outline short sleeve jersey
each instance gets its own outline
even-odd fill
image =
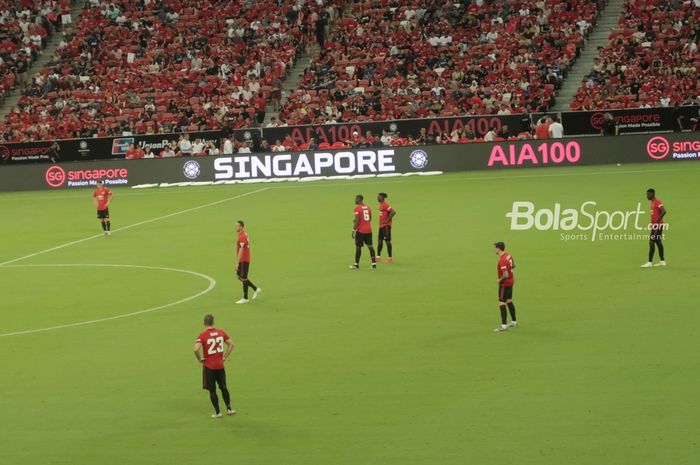
[[[105,187],[100,188],[94,191],[93,196],[97,201],[97,209],[102,211],[106,209],[108,205],[108,201],[111,195],[111,191]]]
[[[240,231],[238,235],[237,242],[237,252],[242,250],[241,259],[240,257],[240,262],[250,262],[250,246],[248,233],[244,231]]]
[[[383,202],[379,204],[380,219],[379,217],[379,227],[392,226],[393,221],[389,216],[393,209],[387,202]]]
[[[357,232],[365,234],[369,234],[372,232],[371,223],[371,208],[364,204],[360,204],[355,207],[354,212],[355,217],[359,220],[357,228]]]
[[[651,215],[651,222],[656,223],[663,224],[663,219],[661,216],[661,211],[663,206],[663,202],[660,199],[656,198],[650,201]]]
[[[225,331],[215,328],[208,328],[197,337],[196,342],[198,342],[202,345],[203,349],[204,367],[211,369],[224,369],[224,360],[223,358],[225,341],[229,340],[229,337]]]
[[[501,285],[511,287],[514,285],[513,262],[512,256],[508,252],[502,254],[498,261],[497,270],[497,276],[499,280],[505,271],[506,276],[505,280],[501,282]]]

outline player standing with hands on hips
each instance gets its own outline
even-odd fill
[[[667,213],[662,201],[655,196],[655,190],[651,188],[646,191],[646,197],[650,202],[651,214],[649,250],[648,261],[641,268],[648,268],[655,266],[666,266],[664,251],[664,247],[662,243],[664,227],[665,228],[663,219]],[[660,262],[655,265],[652,264],[655,252],[655,247],[658,248]]]
[[[371,269],[376,269],[376,255],[372,243],[371,210],[368,206],[364,204],[364,197],[358,194],[355,198],[355,204],[352,236],[355,241],[356,250],[355,255],[355,260],[354,264],[349,266],[350,270],[355,270],[359,268],[359,259],[360,261],[363,246],[367,245],[370,253],[371,265]]]
[[[194,352],[196,360],[203,364],[203,389],[209,390],[211,403],[216,411],[211,418],[222,418],[216,389],[217,383],[222,394],[229,416],[236,413],[231,406],[230,397],[226,382],[225,362],[234,348],[233,342],[225,331],[214,327],[214,316],[208,313],[203,319],[205,330],[197,338],[194,347]]]
[[[388,257],[386,261],[388,263],[393,263],[393,251],[391,239],[391,233],[393,218],[396,214],[396,211],[387,203],[388,194],[384,193],[379,193],[377,197],[379,204],[378,208],[380,213],[377,255],[376,261],[377,263],[381,262],[381,258],[384,242],[386,242]]]
[[[499,332],[506,331],[510,327],[517,327],[517,323],[514,302],[513,304],[512,299],[514,280],[513,269],[516,267],[512,255],[505,251],[505,244],[497,241],[494,245],[495,252],[499,257],[497,268],[499,289],[498,300],[501,317],[501,325],[493,331]],[[511,317],[511,324],[506,323],[508,314],[507,309],[510,313]]]
[[[238,304],[244,304],[248,303],[249,287],[254,290],[253,299],[256,299],[262,290],[261,288],[255,286],[248,278],[250,263],[250,246],[248,234],[244,229],[244,221],[238,220],[235,224],[235,228],[238,234],[237,239],[237,252],[235,262],[235,266],[238,278],[243,284],[244,297],[236,302]]]
[[[97,208],[97,217],[100,221],[105,235],[110,236],[111,234],[111,225],[108,206],[112,198],[112,192],[104,186],[103,180],[99,180],[96,184],[96,189],[93,193],[93,200]]]

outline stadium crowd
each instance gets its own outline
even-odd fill
[[[90,0],[74,27],[63,38],[51,63],[29,82],[19,103],[6,119],[0,130],[7,141],[174,132],[190,130],[246,127],[263,120],[268,99],[279,99],[282,81],[313,33],[312,22],[321,6],[314,2],[283,3],[273,0],[234,2],[215,0],[178,1],[174,0],[124,0],[118,1]]]
[[[0,99],[4,99],[8,92],[18,86],[22,87],[27,83],[29,69],[45,48],[47,39],[57,31],[62,29],[62,23],[70,21],[70,0],[24,0],[20,1],[6,0],[0,0]],[[68,20],[63,16],[68,15]]]
[[[348,5],[347,14],[332,26],[319,55],[304,72],[299,90],[292,94],[280,114],[289,125],[328,123],[347,121],[370,121],[439,116],[486,114],[509,114],[524,111],[547,111],[554,103],[555,96],[598,16],[602,1],[525,0],[501,2],[435,0],[399,2],[360,0]]]
[[[617,29],[613,31],[608,44],[600,49],[591,73],[585,77],[570,107],[574,110],[663,107],[697,103],[697,98],[700,94],[700,55],[697,50],[700,43],[700,0],[627,0]]]

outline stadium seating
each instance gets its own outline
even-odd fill
[[[61,23],[61,13],[70,10],[70,2],[66,0],[59,2],[48,0],[24,0],[20,2],[11,0],[0,0],[0,97],[4,98],[8,91],[18,85],[23,85],[28,79],[28,69],[37,58],[42,49],[46,46],[46,40],[56,29],[60,29]]]
[[[10,141],[127,134],[245,127],[261,116],[275,82],[284,78],[311,30],[307,25],[309,6],[301,8],[289,2],[280,5],[276,0],[257,0],[253,2],[228,2],[217,0],[165,0],[161,2],[134,0],[124,0],[118,3],[91,2],[77,21],[77,26],[63,40],[49,66],[42,70],[0,129]]]
[[[554,96],[598,15],[598,2],[552,0],[503,2],[456,2],[445,0],[391,2],[372,0],[360,0],[349,4],[344,18],[334,23],[320,55],[304,73],[299,89],[292,94],[281,112],[281,118],[291,125],[343,121],[369,121],[463,114],[509,114],[527,109],[531,111],[546,110],[552,105]]]
[[[700,70],[700,55],[697,50],[700,45],[700,9],[691,1],[627,0],[618,28],[611,33],[609,43],[601,49],[592,71],[584,80],[570,106],[572,110],[585,110],[606,108],[634,108],[682,104],[700,94],[700,82],[697,77]]]

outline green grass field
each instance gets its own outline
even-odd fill
[[[144,190],[117,189],[111,206],[114,236],[86,239],[100,232],[89,190],[0,194],[0,263],[31,255],[0,267],[0,464],[81,465],[228,463],[251,465],[536,464],[645,465],[698,463],[700,430],[697,419],[699,372],[696,292],[699,273],[697,186],[700,167],[690,163],[465,173],[444,176]],[[512,231],[506,215],[514,201],[533,201],[538,208],[573,207],[592,199],[605,210],[648,209],[643,192],[653,185],[668,209],[667,267],[643,270],[647,241],[561,241],[558,231]],[[201,369],[190,352],[204,315],[211,311],[237,344],[227,368],[236,416],[213,421],[207,393],[201,389]],[[398,213],[394,228],[394,263],[370,272],[366,250],[360,271],[348,271],[355,250],[350,236],[354,194],[363,192],[376,212],[375,193],[385,190]],[[517,261],[515,297],[521,328],[497,334],[496,260],[491,243],[502,239]],[[251,279],[265,290],[258,300],[244,307],[233,304],[242,294],[232,270],[235,219],[245,219],[252,243]],[[16,335],[12,333],[104,319],[100,322]],[[203,293],[210,285],[206,275],[217,281],[213,290],[179,304],[149,311]]]

